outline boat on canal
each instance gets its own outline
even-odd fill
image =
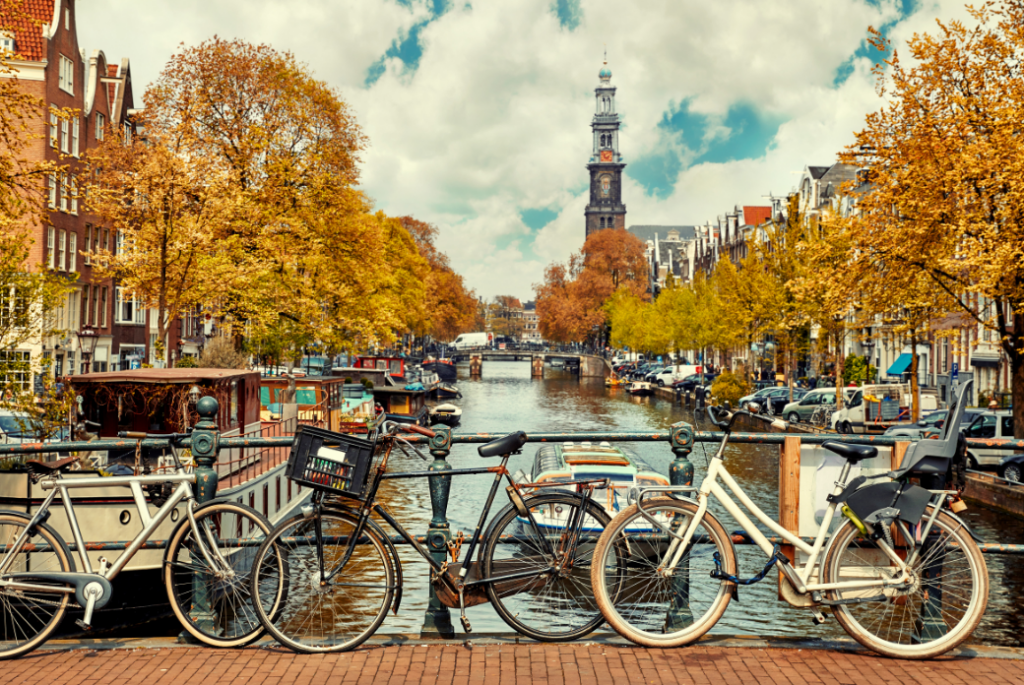
[[[462,397],[462,395],[457,386],[449,383],[440,383],[437,388],[436,395],[439,399],[458,399]]]
[[[429,412],[426,402],[427,394],[433,390],[424,383],[422,374],[414,374],[414,369],[407,365],[407,359],[403,357],[366,355],[358,357],[352,367],[331,370],[333,374],[355,380],[368,379],[373,383],[372,392],[375,402],[380,405],[387,420],[405,423],[411,423],[426,426],[429,422]],[[429,371],[427,381],[432,385],[437,383],[437,375]]]
[[[564,489],[574,491],[573,481],[607,479],[610,483],[609,487],[594,489],[593,498],[613,519],[626,504],[629,488],[649,486],[669,485],[669,479],[656,471],[644,460],[608,442],[597,442],[584,441],[549,444],[538,447],[529,483],[565,482]],[[543,510],[537,520],[538,526],[561,530],[564,525],[566,514],[556,506],[548,510]],[[603,528],[584,526],[585,530],[599,535]],[[635,532],[651,532],[652,529],[635,528]],[[525,524],[527,519],[521,518],[520,525]]]
[[[445,403],[436,406],[430,409],[430,418],[431,424],[440,424],[452,427],[459,425],[462,415],[462,409],[455,405],[450,403]]]
[[[422,363],[422,369],[436,372],[441,382],[452,382],[457,380],[457,369],[456,365],[452,360],[439,358],[427,357]]]
[[[654,389],[654,384],[644,381],[633,381],[628,387],[629,394],[636,396],[646,396],[653,395]]]

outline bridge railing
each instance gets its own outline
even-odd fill
[[[428,478],[432,517],[423,540],[436,560],[443,564],[452,537],[447,512],[450,491],[452,466],[447,462],[453,445],[484,444],[505,433],[453,433],[447,427],[437,427],[433,438],[410,435],[409,442],[424,444],[434,458],[427,470],[436,474]],[[527,443],[580,442],[665,442],[674,457],[668,470],[671,485],[693,485],[694,468],[690,458],[695,443],[719,443],[724,435],[719,432],[694,430],[688,423],[676,423],[667,431],[628,431],[544,432],[528,433]],[[218,406],[213,397],[202,398],[197,408],[200,418],[190,438],[183,442],[183,446],[190,448],[196,463],[197,499],[200,503],[214,499],[217,489],[217,471],[213,468],[221,451],[243,448],[279,448],[292,446],[295,436],[221,438],[215,422]],[[829,440],[852,444],[865,444],[892,448],[901,455],[910,443],[904,439],[882,436],[763,433],[731,433],[731,444],[779,445],[785,458],[793,459],[794,447],[798,464],[800,444],[817,445]],[[0,444],[0,468],[31,455],[59,452],[87,453],[93,451],[134,449],[140,440],[104,439],[87,442]],[[451,626],[449,611],[438,599],[431,588],[422,632],[446,634]],[[967,439],[968,447],[1004,450],[1024,450],[1024,440],[989,440]],[[979,545],[984,553],[1024,554],[1024,545],[986,543]],[[153,449],[170,448],[169,440],[164,439],[141,440],[142,448]],[[90,549],[117,549],[125,543],[93,541],[87,543]],[[150,540],[145,549],[165,547],[167,541]],[[750,542],[746,535],[736,534],[733,541],[742,544]]]

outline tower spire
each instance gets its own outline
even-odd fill
[[[622,171],[625,165],[619,151],[619,136],[620,120],[615,107],[616,87],[611,84],[612,73],[607,64],[607,48],[605,44],[604,51],[604,63],[599,73],[599,83],[595,89],[596,109],[591,125],[593,133],[593,154],[587,166],[591,177],[590,201],[585,210],[587,236],[596,231],[607,228],[625,228],[625,217],[626,209],[621,199]]]

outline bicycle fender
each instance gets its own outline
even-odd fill
[[[959,524],[963,526],[975,542],[981,543],[986,542],[975,533],[961,517],[951,511],[947,508],[943,508],[943,513],[955,520]]]
[[[69,561],[70,572],[77,572],[75,557],[71,552],[62,536],[46,523],[39,523],[37,526],[45,529],[61,546],[65,554]],[[33,516],[21,511],[0,509],[0,514],[8,515],[23,519],[28,523],[32,521]]]

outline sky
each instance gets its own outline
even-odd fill
[[[174,51],[218,34],[291,51],[350,105],[370,143],[362,157],[361,185],[379,209],[393,216],[410,215],[439,227],[438,243],[470,287],[485,298],[507,293],[528,301],[548,264],[564,260],[583,245],[594,96],[605,49],[623,125],[619,140],[625,166],[623,190],[627,225],[690,225],[713,221],[736,206],[768,204],[763,197],[792,191],[805,167],[831,165],[869,113],[882,105],[871,70],[879,55],[865,43],[869,25],[881,29],[899,50],[915,32],[934,32],[936,21],[966,18],[962,0],[444,0],[77,0],[79,43],[87,51],[102,49],[111,63],[130,58],[137,106]]]

